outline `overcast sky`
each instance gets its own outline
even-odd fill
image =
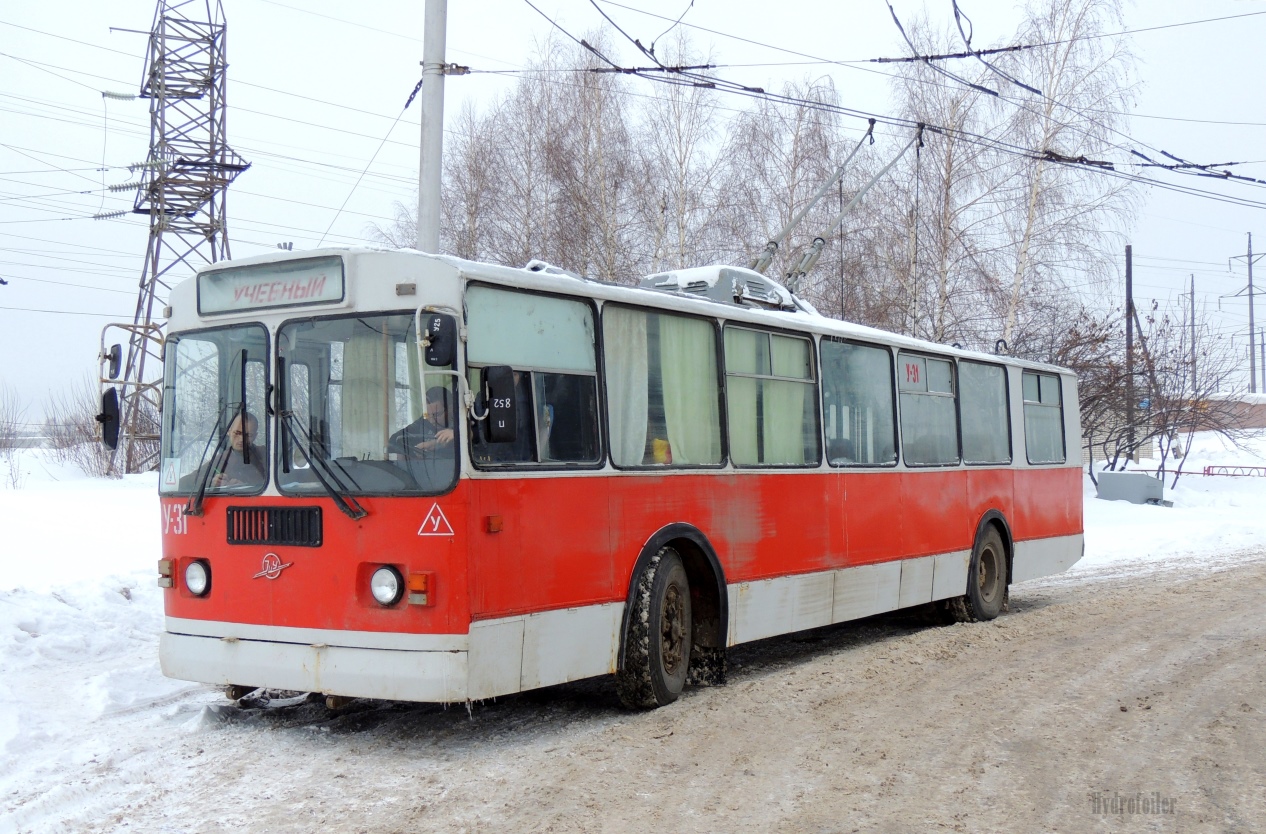
[[[153,22],[154,2],[66,0],[58,3],[9,3],[0,8],[0,280],[0,381],[16,388],[29,405],[28,418],[40,419],[45,396],[95,373],[100,328],[109,320],[131,320],[147,235],[147,219],[93,220],[93,213],[131,208],[134,192],[112,193],[102,188],[132,181],[126,165],[144,160],[148,151],[148,102],[104,100],[101,92],[136,93],[142,73],[146,35]],[[419,128],[416,102],[392,128],[420,72],[423,1],[225,0],[229,62],[229,144],[253,165],[232,187],[228,203],[233,256],[261,254],[289,241],[299,250],[326,243],[364,242],[370,222],[391,220],[395,201],[413,202]],[[1202,3],[1150,2],[1125,9],[1141,88],[1128,133],[1135,142],[1204,163],[1242,162],[1241,174],[1266,179],[1266,113],[1260,45],[1266,32],[1266,0],[1208,0]],[[810,63],[790,51],[837,62],[904,53],[884,0],[849,3],[695,0],[683,20],[695,44],[724,64],[765,64],[726,70],[726,77],[773,90],[787,81],[831,75],[847,107],[893,113],[882,67]],[[1228,267],[1228,257],[1245,254],[1247,232],[1256,232],[1255,249],[1266,250],[1266,211],[1218,200],[1151,188],[1129,237],[1135,252],[1136,301],[1176,304],[1194,272],[1198,301],[1214,313],[1216,327],[1247,347],[1247,300],[1224,297],[1244,288],[1243,260]],[[448,59],[478,70],[521,69],[552,26],[522,0],[449,3]],[[629,7],[676,19],[690,0],[630,0],[628,7],[606,2],[602,6],[628,33],[648,43],[669,24]],[[974,46],[1007,45],[1019,19],[1014,3],[964,0],[959,5],[975,22]],[[512,77],[474,74],[448,79],[446,113],[451,122],[465,100],[486,104],[513,83]],[[535,0],[541,10],[577,36],[605,25],[589,0]],[[1266,201],[1266,187],[1151,173],[1159,181],[1200,188],[1215,196]],[[922,13],[942,26],[952,21],[951,0],[893,0],[904,20]],[[355,192],[352,186],[386,136],[387,141]],[[652,81],[635,81],[647,96],[661,91]],[[631,47],[618,60],[637,64]],[[1265,260],[1257,282],[1266,284]]]

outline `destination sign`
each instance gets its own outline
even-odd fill
[[[201,315],[248,311],[258,309],[337,302],[344,298],[345,289],[342,257],[334,256],[297,261],[266,264],[225,269],[198,275],[198,308]]]

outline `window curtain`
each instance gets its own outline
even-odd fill
[[[727,380],[728,425],[730,441],[730,454],[734,463],[742,465],[759,464],[757,442],[757,386],[760,382],[754,378],[730,375]]]
[[[394,352],[389,336],[358,328],[346,344],[343,356],[342,413],[342,454],[360,459],[381,459],[384,455],[389,431],[388,420],[393,409],[394,393],[391,383],[395,380]]]
[[[718,401],[715,333],[710,323],[678,316],[659,317],[661,369],[665,415],[673,464],[706,464],[719,463],[721,459],[720,428]]]
[[[805,436],[809,432],[804,425],[807,418],[805,406],[806,396],[811,387],[803,383],[771,380],[765,382],[763,403],[764,409],[764,464],[805,464]],[[808,343],[801,340],[773,336],[771,340],[772,354],[772,375],[803,379],[809,376]]]
[[[805,411],[804,404],[809,386],[797,382],[766,380],[764,384],[764,464],[803,464],[805,460]]]
[[[648,423],[648,370],[647,315],[637,311],[608,306],[604,311],[604,348],[609,401],[610,437],[612,460],[618,466],[642,466],[645,452]]]
[[[419,357],[419,348],[411,327],[404,343],[405,347],[408,393],[408,405],[405,426],[420,418],[425,411],[424,400],[424,390]]]

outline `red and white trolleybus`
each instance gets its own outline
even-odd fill
[[[1067,370],[950,348],[821,317],[777,284],[748,269],[715,266],[654,275],[635,288],[592,281],[537,262],[521,270],[402,250],[330,249],[263,256],[210,266],[172,291],[166,340],[160,483],[166,620],[160,662],[167,676],[243,689],[266,687],[356,697],[456,703],[612,673],[622,700],[634,708],[668,704],[687,684],[723,683],[729,645],[935,602],[961,621],[990,620],[1005,608],[1009,584],[1067,569],[1083,552],[1077,380]]]

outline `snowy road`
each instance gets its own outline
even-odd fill
[[[155,585],[159,522],[153,475],[99,482],[32,457],[25,488],[0,492],[0,832],[220,832],[233,829],[279,832],[552,831],[908,831],[912,830],[1225,831],[1261,829],[1266,778],[1266,618],[1266,478],[1184,478],[1170,510],[1086,499],[1087,558],[1067,574],[1014,587],[1012,613],[990,624],[932,628],[911,615],[893,615],[734,649],[728,686],[693,690],[669,708],[637,715],[621,711],[607,679],[553,688],[467,709],[366,702],[330,714],[319,703],[272,711],[240,710],[209,689],[163,678],[156,667],[162,593]],[[1191,464],[1266,464],[1266,432],[1251,452],[1210,441]],[[1177,814],[1096,814],[1095,799],[1103,800],[1174,799]]]
[[[607,680],[558,687],[464,710],[364,702],[331,714],[320,703],[269,711],[236,709],[201,689],[163,704],[141,704],[105,717],[114,746],[66,767],[56,790],[40,777],[4,797],[9,829],[170,832],[241,830],[351,832],[478,831],[691,831],[1099,830],[1248,831],[1266,816],[1261,784],[1266,784],[1266,621],[1260,614],[1266,587],[1266,552],[1240,552],[1217,564],[1132,572],[1108,580],[1091,572],[1015,588],[1011,613],[989,624],[929,627],[910,615],[881,617],[735,650],[728,686],[691,690],[673,707],[636,715],[620,710]],[[1093,797],[1140,796],[1174,801],[1176,814],[1120,816],[1095,813]]]

